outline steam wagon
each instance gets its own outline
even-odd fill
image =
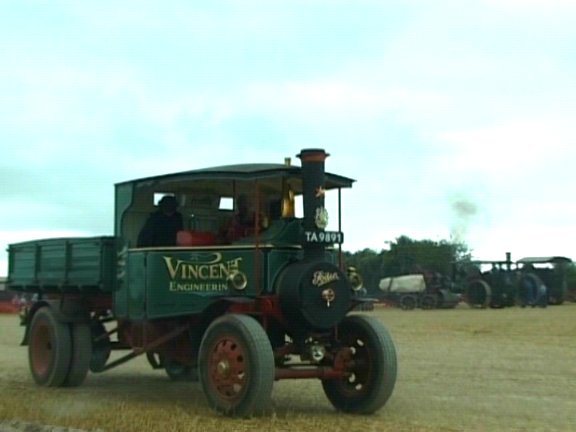
[[[516,271],[508,253],[505,261],[488,261],[476,260],[471,262],[468,276],[464,282],[465,288],[465,296],[466,301],[471,307],[484,308],[501,308],[514,306],[517,295],[517,290]]]
[[[518,273],[518,302],[522,307],[531,304],[536,304],[541,306],[562,304],[567,296],[568,286],[566,269],[573,262],[570,258],[559,256],[553,256],[549,257],[529,257],[523,258],[517,261]]]
[[[285,379],[318,379],[329,401],[339,411],[368,414],[382,408],[392,394],[396,379],[397,363],[394,343],[384,324],[370,315],[350,312],[363,303],[361,275],[345,271],[342,258],[341,191],[353,185],[354,179],[324,172],[327,154],[323,149],[304,149],[300,153],[301,166],[285,164],[248,164],[214,167],[133,180],[115,184],[114,236],[48,239],[10,244],[8,288],[33,295],[36,300],[23,317],[31,375],[38,386],[69,387],[81,385],[89,372],[102,373],[144,354],[154,368],[164,369],[172,380],[199,380],[209,406],[221,414],[244,417],[267,411],[274,381]],[[160,198],[168,195],[178,201],[183,224],[171,245],[139,246],[139,232]],[[252,222],[240,238],[229,238],[226,227],[242,199],[252,200]],[[325,199],[333,199],[337,210],[336,229],[329,231]]]

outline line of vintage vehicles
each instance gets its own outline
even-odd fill
[[[114,236],[48,239],[9,244],[8,289],[35,297],[23,318],[30,371],[35,382],[40,386],[69,387],[81,385],[89,372],[102,373],[144,354],[154,368],[163,369],[174,380],[199,380],[209,406],[224,415],[247,416],[267,411],[274,381],[286,379],[319,379],[325,394],[336,410],[367,415],[381,408],[391,396],[396,382],[397,366],[395,346],[388,330],[380,321],[366,314],[350,313],[369,300],[360,295],[363,279],[354,271],[346,271],[342,260],[341,189],[352,187],[353,179],[325,172],[326,152],[322,149],[304,149],[298,155],[302,164],[245,164],[214,167],[133,180],[115,184]],[[160,196],[173,195],[179,202],[185,225],[174,246],[136,247],[139,231]],[[251,231],[246,237],[230,241],[222,234],[242,194],[251,197],[255,211]],[[335,230],[330,231],[326,201],[329,197],[336,202]],[[301,203],[303,216],[296,218],[295,205]]]
[[[573,263],[570,258],[561,256],[539,257],[526,257],[513,262],[508,252],[505,260],[497,261],[472,261],[467,267],[460,270],[463,281],[465,299],[468,304],[474,307],[483,308],[489,307],[494,308],[510,307],[516,305],[523,307],[531,306],[545,307],[549,305],[561,305],[568,297],[567,267]]]
[[[561,256],[539,257],[526,257],[513,262],[508,252],[505,260],[493,261],[477,260],[455,265],[451,277],[435,274],[411,274],[381,279],[377,296],[381,301],[408,310],[419,308],[425,309],[452,308],[462,301],[475,308],[503,308],[517,305],[521,307],[543,307],[562,304],[568,297],[567,268],[573,261],[569,258]]]

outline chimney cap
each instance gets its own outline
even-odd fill
[[[304,149],[296,156],[304,162],[322,162],[330,155],[323,149]]]

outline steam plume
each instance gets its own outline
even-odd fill
[[[478,212],[478,206],[469,198],[462,196],[452,197],[450,204],[453,220],[452,219],[451,234],[452,241],[459,242],[464,242],[465,240],[468,229],[470,223]]]

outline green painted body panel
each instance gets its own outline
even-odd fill
[[[302,220],[294,218],[292,219],[281,219],[272,221],[270,227],[261,233],[258,243],[272,245],[278,247],[299,245],[302,235],[303,237]],[[237,241],[237,244],[254,244],[254,237],[249,237]]]
[[[286,259],[300,254],[299,250],[288,251],[284,253],[264,247],[256,249],[253,245],[239,245],[222,248],[209,247],[205,248],[175,248],[133,249],[128,251],[126,259],[126,275],[119,289],[115,294],[114,310],[116,317],[130,319],[155,319],[182,316],[201,313],[213,303],[220,300],[224,297],[253,298],[259,293],[270,292],[273,279],[279,268],[285,265]],[[241,272],[246,276],[247,284],[244,290],[236,290],[228,286],[227,277],[234,272]]]
[[[143,252],[135,252],[129,253],[125,250],[122,271],[118,283],[118,289],[114,292],[113,311],[115,316],[120,319],[126,319],[129,317],[136,319],[140,319],[144,318],[145,302],[144,296],[146,284],[145,266],[146,254]],[[132,286],[132,291],[127,288]]]
[[[257,248],[253,244],[224,247],[145,249],[134,249],[127,251],[125,276],[114,294],[114,313],[117,318],[134,320],[167,318],[203,313],[209,306],[223,298],[250,299],[258,295],[275,295],[274,286],[275,280],[288,264],[302,259],[303,250],[298,247],[281,247],[261,246]],[[246,276],[247,284],[244,290],[239,291],[229,287],[227,277],[234,271],[242,272]],[[335,262],[336,254],[328,251],[325,258],[330,262]]]
[[[125,272],[114,298],[114,313],[120,319],[155,319],[189,315],[201,313],[212,304],[224,297],[253,298],[259,294],[273,294],[275,280],[283,268],[290,262],[302,259],[302,248],[297,244],[302,232],[300,219],[277,220],[258,238],[258,248],[253,237],[243,239],[232,245],[198,247],[137,248],[128,250],[125,259]],[[228,286],[227,277],[236,270],[246,276],[247,286],[242,290],[236,290]]]
[[[8,288],[17,291],[42,292],[79,292],[89,294],[109,293],[116,289],[117,242],[115,237],[105,236],[101,237],[63,238],[36,240],[9,245],[9,265]]]
[[[120,237],[122,232],[121,228],[123,221],[123,217],[126,211],[132,203],[134,196],[134,188],[132,184],[123,184],[116,186],[115,197],[115,206],[116,210],[115,212],[114,229],[115,235]]]

